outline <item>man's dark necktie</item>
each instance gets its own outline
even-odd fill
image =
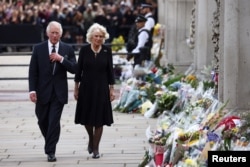
[[[53,75],[54,75],[56,64],[56,62],[53,62],[52,65],[52,71],[53,69],[52,74]],[[56,52],[55,45],[53,45],[52,48],[52,52],[50,53],[55,53]]]
[[[55,45],[53,45],[52,48],[52,53],[55,53],[56,52],[55,47]]]

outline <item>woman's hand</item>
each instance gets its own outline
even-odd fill
[[[114,88],[112,87],[110,87],[110,100],[111,102],[115,100]]]
[[[78,95],[79,91],[78,89],[74,89],[74,99],[77,100],[78,99]]]
[[[78,99],[79,91],[79,83],[75,83],[74,94],[74,99],[77,100]]]
[[[78,98],[79,92],[79,84],[80,86],[79,82],[75,82],[74,95],[75,100],[79,99]]]

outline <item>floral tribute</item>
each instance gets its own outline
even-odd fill
[[[185,73],[175,73],[173,65],[169,64],[165,67],[159,65],[155,65],[151,62],[146,62],[143,67],[136,67],[130,70],[126,69],[126,75],[124,72],[121,78],[121,87],[119,97],[114,106],[113,110],[118,112],[129,113],[135,113],[142,114],[144,117],[158,119],[155,128],[146,128],[146,136],[149,146],[137,167],[207,167],[208,151],[246,150],[250,150],[250,114],[227,110],[227,105],[230,101],[221,102],[216,98],[218,82],[218,73],[209,67],[204,67],[204,70],[197,76],[192,68],[188,69]]]
[[[157,124],[155,130],[149,129],[146,130],[146,136],[148,140],[149,147],[138,166],[141,167],[149,166],[156,167],[207,167],[208,150],[250,150],[250,145],[248,144],[250,140],[250,116],[242,116],[235,111],[229,111],[226,108],[228,102],[222,103],[215,98],[214,84],[203,84],[206,83],[212,83],[212,79],[205,82],[198,79],[199,77],[192,74],[171,74],[166,70],[164,71],[160,68],[150,71],[153,73],[147,73],[143,79],[138,80],[134,78],[123,82],[120,94],[120,98],[114,108],[116,111],[129,113],[134,112],[142,114],[148,118],[157,118]],[[161,79],[155,80],[156,76]]]

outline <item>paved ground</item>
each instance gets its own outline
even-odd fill
[[[114,112],[114,119],[115,123],[110,127],[104,127],[104,131],[100,146],[101,159],[92,159],[86,150],[87,144],[87,135],[84,128],[82,126],[74,124],[75,101],[73,99],[73,81],[69,80],[69,103],[65,106],[61,122],[61,135],[60,140],[57,146],[57,162],[52,163],[46,162],[46,157],[43,152],[44,141],[38,128],[37,120],[34,114],[34,104],[29,101],[28,96],[27,80],[0,80],[0,166],[9,167],[72,167],[80,166],[89,167],[136,167],[141,161],[146,150],[149,146],[145,135],[145,131],[148,126],[155,128],[156,123],[156,119],[147,119],[139,114],[129,114]],[[13,68],[0,66],[0,78],[7,76],[27,76],[27,67],[23,67]],[[4,60],[8,62],[5,57],[0,64],[2,64]],[[117,93],[119,90],[119,86],[116,86]]]

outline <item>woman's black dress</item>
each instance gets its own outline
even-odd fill
[[[112,107],[110,99],[109,85],[113,85],[115,83],[114,76],[112,56],[111,48],[103,45],[101,51],[95,55],[91,48],[90,44],[82,47],[79,53],[78,64],[78,69],[75,76],[75,82],[80,82],[79,93],[76,107],[75,120],[76,124],[96,126],[101,126],[105,125],[110,126],[113,122]]]

